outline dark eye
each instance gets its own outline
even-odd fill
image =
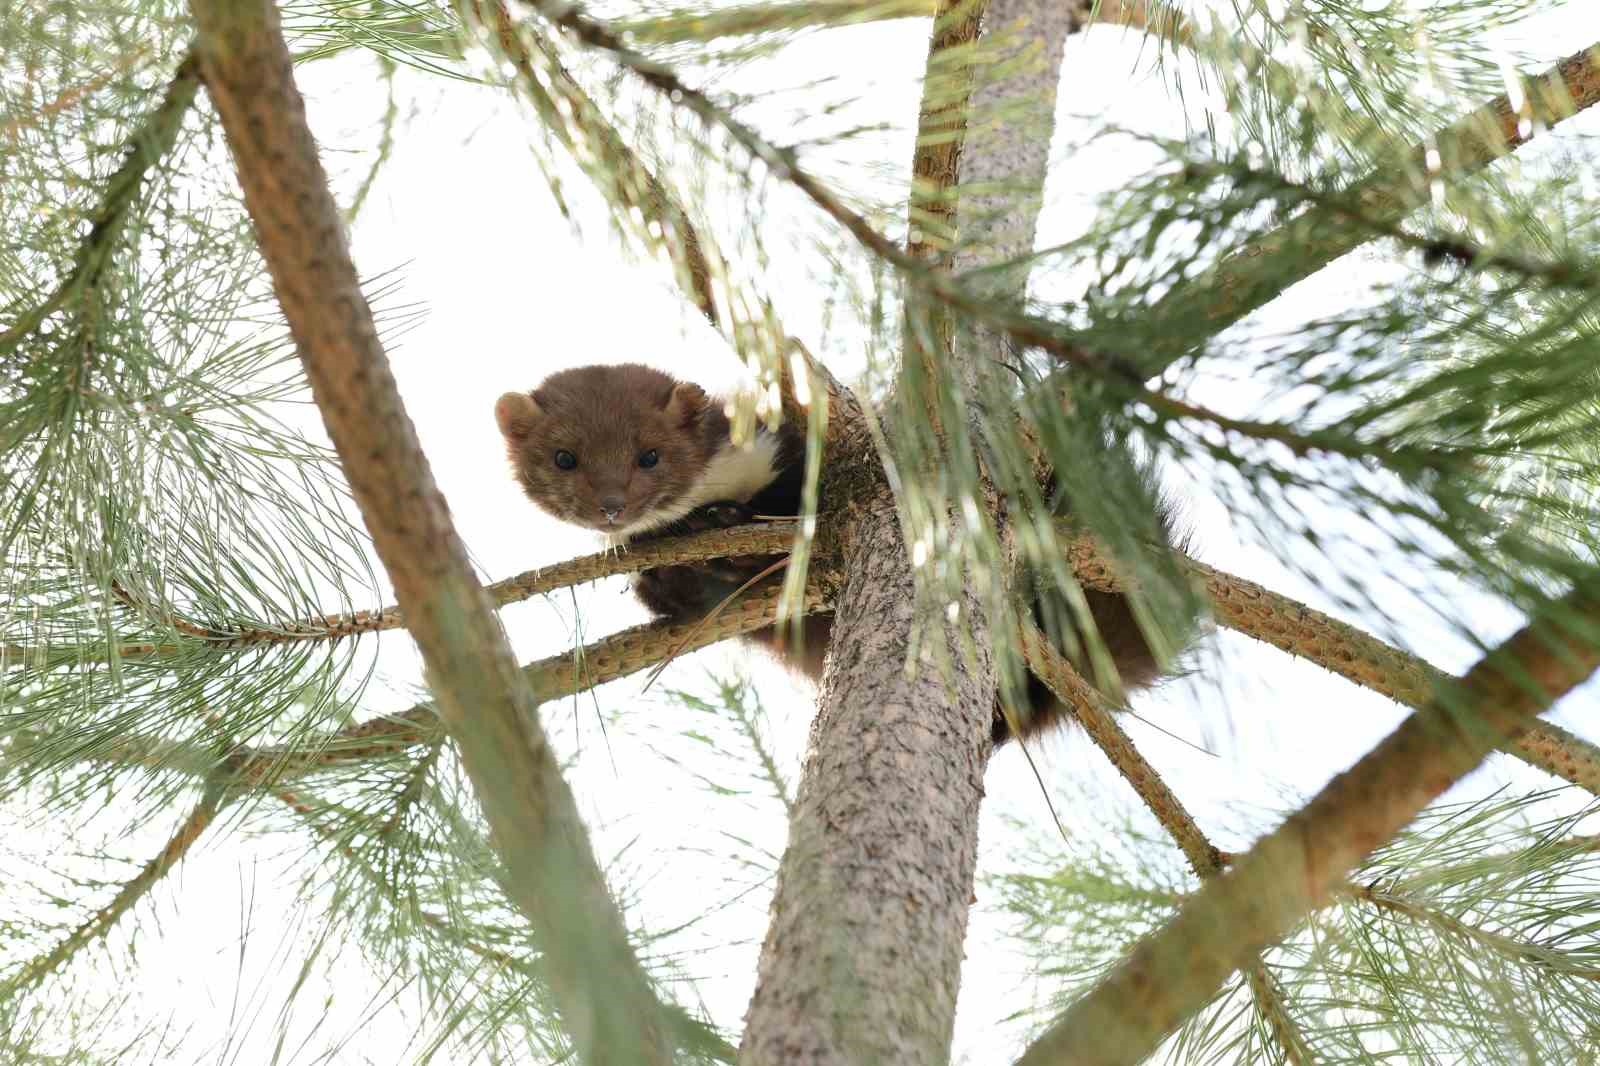
[[[642,468],[651,468],[657,465],[659,458],[657,451],[653,449],[640,453],[638,460],[638,465]]]
[[[562,470],[570,470],[575,468],[577,464],[577,457],[569,451],[565,450],[558,450],[555,454],[554,459],[555,465]]]

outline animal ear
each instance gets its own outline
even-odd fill
[[[509,392],[502,395],[496,402],[495,413],[497,423],[502,433],[508,440],[519,441],[525,438],[530,432],[536,419],[542,414],[533,394]]]
[[[665,409],[679,424],[686,426],[698,421],[704,412],[708,399],[706,392],[696,384],[686,382],[675,385],[668,398]]]

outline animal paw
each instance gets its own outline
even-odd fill
[[[732,501],[718,501],[704,505],[690,514],[689,520],[695,523],[697,529],[722,529],[744,524],[751,521],[753,513],[746,505]]]

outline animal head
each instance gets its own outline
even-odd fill
[[[617,536],[640,531],[674,520],[689,509],[681,504],[705,469],[711,452],[706,429],[713,412],[706,393],[697,385],[679,382],[662,371],[636,364],[574,368],[554,373],[529,393],[504,393],[494,410],[516,477],[535,504],[559,519]]]

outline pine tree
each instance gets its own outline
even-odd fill
[[[0,557],[0,778],[7,825],[0,1053],[5,1062],[239,1061],[940,1062],[950,1058],[957,1000],[988,982],[968,921],[1004,924],[1038,995],[968,1053],[984,1062],[1591,1062],[1600,1036],[1593,796],[1600,791],[1600,748],[1541,716],[1600,667],[1597,197],[1585,110],[1600,99],[1600,45],[1562,58],[1553,34],[1594,17],[1555,0],[1436,0],[1409,5],[893,0],[703,6],[204,0],[40,3],[0,10]],[[584,557],[480,586],[393,379],[384,342],[411,321],[382,278],[362,278],[345,231],[409,127],[393,92],[403,78],[439,91],[510,92],[524,107],[555,202],[664,274],[757,383],[734,421],[796,419],[810,434],[804,515]],[[1083,592],[1123,591],[1153,646],[1177,666],[1193,614],[1278,650],[1190,653],[1192,704],[1289,653],[1409,709],[1395,731],[1323,788],[1271,812],[1185,809],[1186,785],[1140,754]],[[681,928],[652,927],[648,869],[596,845],[580,812],[587,759],[550,730],[557,702],[771,622],[833,611],[834,642],[797,784],[772,742],[757,689],[733,677],[675,696],[672,722],[611,718],[708,784],[701,837],[715,884]],[[788,552],[785,575],[694,625],[644,624],[519,666],[495,612],[590,581],[666,563]],[[160,988],[200,905],[170,885],[205,855],[256,853],[277,841],[308,927],[209,937],[242,957],[234,1007],[172,1003]],[[1015,716],[1024,668],[1046,682],[1139,801],[1109,798],[1044,760],[1036,806],[984,804],[995,701]],[[891,22],[926,47],[918,105],[897,142],[815,70],[792,88],[788,48]],[[340,207],[297,83],[320,64],[366,57],[392,90],[355,188]],[[1123,128],[1060,88],[1074,44],[1142,34],[1183,130]],[[1215,496],[1273,573],[1317,592],[1338,618],[1165,544],[1147,471]],[[694,999],[724,908],[772,893],[744,1026]],[[400,714],[373,710],[373,654],[403,628],[419,650],[428,692]],[[1090,170],[1110,152],[1140,162],[1066,240],[1042,239],[1041,210],[1055,198],[1107,187]],[[341,1033],[295,1002],[314,986],[372,997]],[[274,989],[249,990],[243,959],[250,934],[283,945]],[[1491,755],[1532,768],[1498,793],[1450,792]],[[1288,291],[1355,263],[1361,276],[1327,308]],[[980,815],[1013,847],[980,862]],[[1043,753],[1032,743],[1003,764],[1016,775]],[[389,1050],[371,1019],[411,1030]],[[1470,647],[1459,677],[1430,664]],[[873,152],[909,143],[909,167]]]

